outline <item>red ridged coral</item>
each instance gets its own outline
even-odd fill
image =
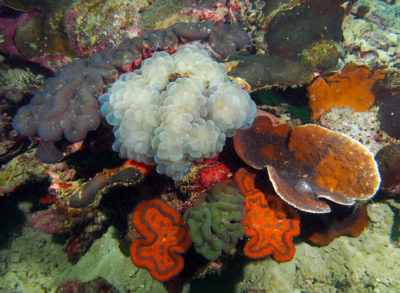
[[[289,261],[293,258],[295,251],[295,247],[291,239],[300,234],[300,221],[299,216],[295,210],[289,207],[283,206],[282,201],[277,197],[272,195],[268,195],[268,200],[266,200],[264,193],[255,187],[253,176],[246,169],[242,168],[235,173],[235,180],[241,192],[245,197],[245,208],[246,214],[241,223],[244,227],[246,236],[250,237],[244,248],[244,254],[250,258],[262,258],[272,254],[272,256],[276,261],[281,262]]]
[[[184,224],[182,216],[160,199],[154,199],[142,202],[137,206],[133,214],[133,223],[140,237],[132,242],[130,250],[132,262],[137,266],[147,269],[154,278],[160,281],[166,281],[177,275],[183,269],[184,263],[183,257],[180,254],[184,253],[191,245],[188,226]]]

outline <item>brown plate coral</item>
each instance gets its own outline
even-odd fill
[[[372,154],[361,144],[345,135],[331,131],[321,126],[309,124],[297,127],[293,129],[288,125],[273,126],[270,118],[265,115],[258,115],[250,129],[238,131],[234,139],[235,150],[241,159],[255,169],[267,168],[269,177],[278,195],[289,204],[303,211],[314,213],[328,213],[331,209],[325,199],[344,205],[354,205],[357,201],[370,199],[377,191],[380,184],[380,178],[377,164]]]

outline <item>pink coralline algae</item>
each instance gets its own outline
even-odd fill
[[[51,234],[62,233],[64,232],[64,228],[60,220],[59,221],[59,216],[56,211],[52,208],[48,208],[50,209],[35,212],[32,220],[29,225],[33,228],[38,229],[47,234]]]

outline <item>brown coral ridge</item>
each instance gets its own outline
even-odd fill
[[[268,51],[271,55],[278,56],[292,60],[298,60],[303,50],[311,48],[313,44],[318,43],[323,40],[328,41],[341,42],[343,37],[342,28],[342,22],[345,10],[342,6],[344,0],[327,1],[313,0],[307,0],[290,10],[278,12],[271,21],[265,34],[265,40],[268,45]]]
[[[334,132],[317,125],[308,124],[291,129],[288,125],[279,125],[274,127],[270,118],[265,115],[257,115],[251,129],[238,131],[234,138],[235,150],[242,160],[255,169],[267,168],[269,177],[277,194],[289,204],[303,211],[314,213],[327,213],[331,211],[330,207],[324,198],[342,205],[354,205],[357,201],[370,199],[377,191],[380,184],[380,178],[377,164],[372,154],[360,143],[342,134]]]
[[[249,92],[252,92],[259,89],[268,88],[275,86],[285,87],[288,86],[298,86],[310,83],[314,76],[314,67],[311,62],[300,60],[294,61],[277,56],[261,55],[253,55],[251,56],[235,56],[232,60],[227,63],[228,73],[230,79],[235,80],[241,84],[244,89]]]
[[[93,178],[89,181],[81,186],[70,195],[68,199],[68,206],[74,208],[82,208],[86,207],[95,201],[98,195],[100,195],[102,190],[117,185],[131,185],[129,186],[140,184],[145,178],[148,173],[144,170],[134,165],[129,164],[125,164],[120,167],[113,169],[106,169],[99,173]]]
[[[333,214],[325,215],[314,215],[306,219],[303,216],[302,223],[302,235],[309,241],[318,246],[328,246],[332,241],[338,237],[343,236],[356,237],[360,236],[369,225],[369,221],[367,209],[367,205],[363,205],[357,209],[334,211]]]
[[[381,189],[391,195],[395,195],[400,193],[400,143],[390,143],[379,151],[376,156],[376,159],[378,163],[382,179]]]
[[[159,50],[175,50],[180,43],[198,40],[208,43],[215,52],[224,59],[239,48],[246,47],[249,42],[248,36],[239,26],[226,24],[216,25],[210,22],[201,23],[177,23],[164,30],[158,30],[148,33],[136,38],[126,40],[116,49],[108,49],[92,56],[69,64],[60,70],[55,77],[47,79],[41,90],[35,94],[30,103],[20,108],[13,120],[13,126],[17,131],[26,136],[40,135],[41,140],[43,154],[50,150],[49,155],[40,157],[44,162],[53,163],[58,161],[64,156],[55,146],[55,142],[65,139],[71,143],[82,141],[89,131],[96,130],[100,123],[100,114],[99,105],[96,97],[103,92],[105,86],[117,79],[121,72],[129,70],[138,66],[142,60],[153,52]]]

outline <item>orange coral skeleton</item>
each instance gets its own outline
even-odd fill
[[[262,258],[272,254],[272,256],[276,261],[281,262],[289,261],[294,257],[295,249],[292,238],[300,234],[300,221],[299,216],[295,210],[289,207],[284,208],[282,201],[274,195],[268,195],[268,202],[263,192],[256,188],[251,174],[245,169],[241,168],[235,173],[235,180],[241,192],[245,197],[245,208],[246,214],[241,223],[245,230],[245,234],[250,238],[244,248],[244,254],[250,258]]]
[[[137,206],[133,214],[133,223],[140,237],[132,242],[130,250],[132,262],[137,266],[147,269],[154,278],[160,281],[165,281],[170,279],[180,273],[184,265],[184,261],[181,255],[190,247],[191,243],[189,232],[189,228],[183,221],[182,216],[160,199],[154,199],[142,202]]]

